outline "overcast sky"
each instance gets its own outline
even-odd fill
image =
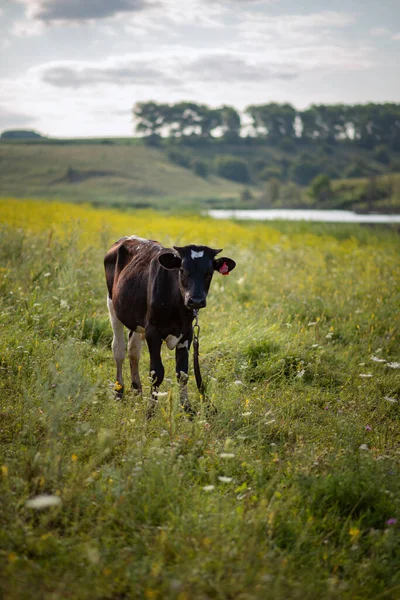
[[[131,109],[135,101],[152,99],[160,101],[194,100],[216,106],[226,103],[242,109],[248,105],[274,101],[291,103],[300,109],[313,103],[400,102],[400,0],[264,0],[0,0],[1,51],[0,72],[0,131],[6,128],[32,128],[51,136],[126,136],[132,134]]]

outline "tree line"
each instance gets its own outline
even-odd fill
[[[136,103],[133,109],[133,115],[136,133],[155,143],[163,137],[167,138],[198,141],[220,140],[227,143],[241,143],[252,139],[273,144],[293,144],[299,141],[332,143],[345,142],[365,148],[372,148],[382,143],[392,150],[400,150],[400,104],[392,103],[377,104],[373,103],[349,105],[342,104],[324,105],[314,105],[300,112],[290,104],[271,103],[259,105],[250,105],[241,114],[232,106],[225,105],[215,108],[192,102],[164,103],[149,101]]]

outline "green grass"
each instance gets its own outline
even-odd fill
[[[101,234],[90,247],[81,244],[82,224],[65,239],[19,227],[4,226],[1,232],[0,313],[0,424],[1,596],[8,600],[71,598],[109,600],[137,598],[208,599],[396,599],[400,593],[400,493],[399,460],[400,370],[387,365],[399,362],[399,237],[392,229],[327,226],[322,230],[310,225],[236,225],[242,232],[225,252],[238,262],[230,277],[214,277],[207,308],[200,313],[202,370],[209,380],[209,395],[219,412],[209,415],[199,399],[191,376],[190,397],[200,414],[191,422],[179,411],[173,354],[163,349],[167,377],[154,420],[146,421],[148,352],[143,352],[141,371],[145,385],[143,400],[128,393],[123,403],[113,400],[114,366],[110,347],[111,331],[107,318],[102,258],[113,237]],[[62,504],[41,510],[30,508],[25,502],[41,494],[57,495]],[[168,216],[153,232],[156,239],[167,240]],[[204,243],[214,239],[216,225],[203,221]],[[388,362],[371,361],[372,355]]]

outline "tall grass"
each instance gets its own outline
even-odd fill
[[[1,202],[0,356],[1,380],[0,434],[1,590],[4,599],[46,598],[119,599],[128,598],[217,599],[399,598],[400,588],[399,368],[399,237],[391,230],[327,227],[325,232],[304,226],[245,225],[190,218],[165,217],[148,212],[132,214],[40,202],[8,201]],[[209,394],[219,412],[211,416],[202,406],[191,377],[190,394],[199,415],[191,422],[179,410],[172,352],[164,351],[167,378],[154,420],[145,420],[149,382],[141,400],[128,393],[123,402],[115,402],[113,391],[114,366],[110,348],[111,330],[107,320],[102,259],[107,246],[122,234],[133,233],[167,243],[201,242],[221,248],[238,263],[231,277],[214,277],[207,307],[200,315],[202,368],[209,381]],[[28,503],[43,495],[54,504],[40,509]],[[148,354],[143,351],[142,379],[147,382]]]

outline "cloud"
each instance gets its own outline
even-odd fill
[[[193,55],[188,50],[185,56],[140,55],[117,57],[110,58],[105,64],[74,61],[65,61],[48,63],[36,69],[41,80],[53,86],[63,88],[84,88],[101,85],[128,86],[151,86],[182,87],[188,83],[239,83],[244,82],[256,84],[273,79],[289,80],[297,76],[296,71],[287,65],[278,65],[264,61],[258,61],[253,58],[219,52]]]
[[[26,14],[28,18],[45,22],[76,22],[110,18],[123,13],[139,12],[147,8],[155,5],[155,2],[150,0],[18,0],[16,1],[26,6]]]
[[[370,30],[370,34],[375,37],[385,36],[389,36],[390,35],[390,31],[387,28],[383,27],[375,27]]]
[[[75,62],[61,62],[43,66],[38,69],[42,80],[56,87],[67,88],[80,88],[103,84],[123,86],[132,85],[176,85],[180,81],[175,77],[164,73],[155,66],[158,62],[149,60],[125,59],[110,59],[104,64],[95,64]]]
[[[187,76],[200,81],[231,83],[238,82],[261,83],[271,79],[293,79],[297,76],[297,72],[288,66],[277,65],[266,61],[256,61],[252,58],[229,54],[214,53],[204,56],[182,65],[182,72]]]
[[[389,38],[393,40],[400,40],[400,32],[398,33],[394,33],[387,28],[383,27],[378,27],[370,30],[370,34],[373,36],[378,37],[384,37]]]

